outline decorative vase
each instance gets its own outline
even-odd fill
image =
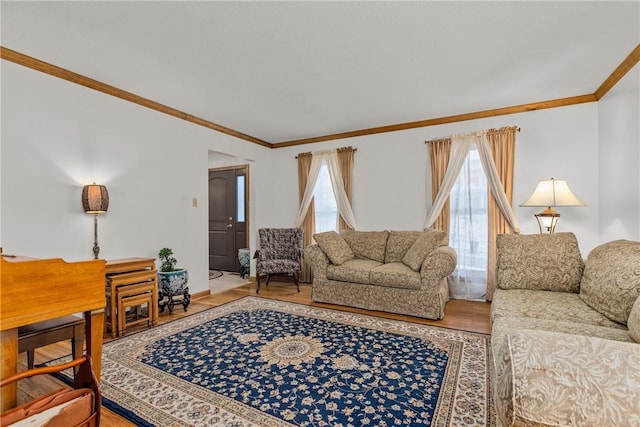
[[[167,272],[158,272],[158,297],[159,311],[163,312],[165,307],[167,307],[171,315],[173,308],[176,303],[179,303],[183,305],[184,311],[186,311],[190,301],[189,289],[187,285],[188,279],[188,271],[183,269]]]
[[[251,258],[250,257],[250,248],[243,248],[238,250],[238,259],[241,265],[240,272],[241,277],[244,279],[245,274],[249,274]]]

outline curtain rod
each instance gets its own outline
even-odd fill
[[[341,147],[336,149],[337,151],[345,149],[352,148],[352,149],[354,153],[357,152],[357,148],[347,147]],[[299,156],[307,154],[312,154],[315,152],[302,152],[304,153],[300,153],[294,157],[296,158],[294,159],[298,159]],[[315,153],[319,153],[328,151],[332,151],[330,150],[322,150]]]
[[[490,129],[474,132],[470,132],[467,134],[460,134],[463,135],[473,136],[480,135],[490,133],[503,133],[507,132],[512,131],[514,127],[510,126],[505,129]],[[451,139],[453,135],[450,136],[435,138],[425,141],[425,144],[430,142],[443,140],[447,139]],[[520,132],[520,127],[515,127],[515,132]]]

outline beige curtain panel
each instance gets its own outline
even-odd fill
[[[425,219],[424,228],[431,228],[440,214],[449,197],[452,188],[459,174],[468,153],[475,140],[469,137],[458,138],[455,135],[452,139],[450,157],[446,171],[439,190],[433,202],[432,206]]]
[[[337,207],[339,215],[343,218],[347,226],[355,230],[357,227],[355,217],[345,191],[344,185],[338,164],[336,149],[312,153],[312,158],[306,187],[300,205],[296,222],[296,226],[301,226],[308,211],[310,202],[313,200],[313,195],[315,186],[322,164],[327,164],[329,175],[333,191],[336,198]]]
[[[500,181],[487,140],[485,131],[465,134],[455,135],[452,136],[452,146],[449,163],[440,189],[426,218],[424,228],[429,228],[434,224],[442,209],[459,174],[463,164],[470,149],[475,144],[486,176],[488,185],[501,211],[515,232],[519,232],[519,228],[518,223],[510,203],[507,199]]]
[[[299,198],[300,203],[302,202],[305,190],[307,186],[312,158],[311,152],[298,154],[298,164]],[[301,225],[304,231],[303,242],[303,247],[307,247],[313,243],[313,235],[315,232],[315,209],[313,200],[311,199],[308,210]],[[302,263],[300,280],[303,282],[311,282],[311,268],[305,263],[303,258]]]
[[[353,198],[353,179],[354,159],[355,149],[352,147],[337,148],[337,155],[339,168],[342,176],[346,196],[350,204],[352,204]],[[350,229],[343,217],[339,215],[339,230],[341,231],[346,229]]]
[[[487,141],[490,148],[497,172],[506,197],[510,205],[512,203],[515,147],[517,127],[513,126],[511,127],[503,127],[498,130],[492,129],[487,132]],[[491,302],[496,284],[496,259],[497,255],[496,246],[496,239],[498,234],[510,233],[510,228],[509,221],[502,213],[493,195],[488,201],[488,251],[487,300]],[[514,230],[517,234],[520,230]]]
[[[353,156],[355,150],[350,147],[336,150],[329,150],[311,153],[303,153],[298,156],[299,200],[300,205],[296,222],[296,226],[304,228],[303,246],[306,247],[314,243],[313,236],[316,232],[315,217],[315,210],[313,198],[313,194],[320,170],[323,164],[327,165],[330,179],[336,200],[339,217],[339,229],[356,229],[356,222],[351,205],[352,194]],[[312,280],[310,268],[303,262],[301,280],[308,283]]]
[[[432,205],[438,194],[448,166],[451,149],[451,138],[428,141],[428,146],[430,158],[431,174],[431,193]],[[450,204],[448,196],[443,205],[441,212],[435,220],[432,228],[444,231],[448,233],[450,226]]]
[[[441,213],[449,197],[450,192],[459,174],[460,170],[469,151],[474,144],[477,148],[491,195],[489,202],[487,291],[487,300],[491,301],[495,286],[496,249],[495,244],[497,233],[507,233],[511,229],[516,233],[520,232],[516,216],[511,206],[512,199],[515,144],[515,133],[518,127],[506,127],[499,130],[492,129],[485,131],[455,135],[451,136],[451,147],[445,173],[440,183],[437,195],[433,199],[432,207],[425,220],[424,228],[436,228],[448,230],[449,212],[441,217]],[[444,150],[437,151],[431,148],[446,144],[438,142],[443,140],[429,141],[432,169],[432,177],[434,177],[434,169],[440,168],[444,161],[440,158],[433,158],[439,156],[444,157]],[[438,220],[448,223],[435,225]]]

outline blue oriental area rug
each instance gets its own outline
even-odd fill
[[[104,346],[101,384],[106,406],[140,425],[175,426],[488,426],[495,424],[489,397],[488,336],[253,297],[247,297],[236,301],[108,343]]]

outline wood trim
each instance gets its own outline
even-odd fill
[[[202,291],[191,294],[191,297],[192,301],[200,299],[205,298],[211,295],[210,290],[204,290],[206,291]]]
[[[260,139],[209,121],[135,94],[65,69],[31,57],[5,47],[0,45],[0,58],[7,60],[34,70],[42,72],[89,88],[160,112],[228,135],[272,149],[272,144]]]
[[[594,93],[597,100],[600,100],[618,81],[640,61],[640,43],[621,63],[609,76]]]
[[[4,59],[29,68],[93,89],[184,120],[213,130],[269,148],[281,148],[293,146],[362,136],[465,121],[498,116],[598,101],[630,70],[640,61],[640,43],[608,77],[593,94],[589,94],[481,111],[410,122],[363,129],[314,137],[271,143],[192,115],[79,74],[28,56],[0,45],[0,58]]]
[[[489,117],[519,113],[591,102],[597,101],[595,94],[588,94],[578,96],[556,99],[488,110],[424,120],[377,127],[309,138],[288,141],[272,144],[274,148],[280,148],[346,138],[418,128],[471,120]]]
[[[244,189],[245,197],[245,247],[248,248],[250,247],[250,232],[249,234],[250,226],[250,175],[249,177],[250,169],[250,164],[241,164],[243,165],[227,166],[214,167],[208,169],[209,172],[214,171],[236,170],[240,170],[244,171],[245,181],[245,187]]]
[[[208,168],[208,171],[219,171],[234,170],[238,170],[242,169],[248,171],[248,164],[239,164],[237,165],[225,166],[221,166]]]

